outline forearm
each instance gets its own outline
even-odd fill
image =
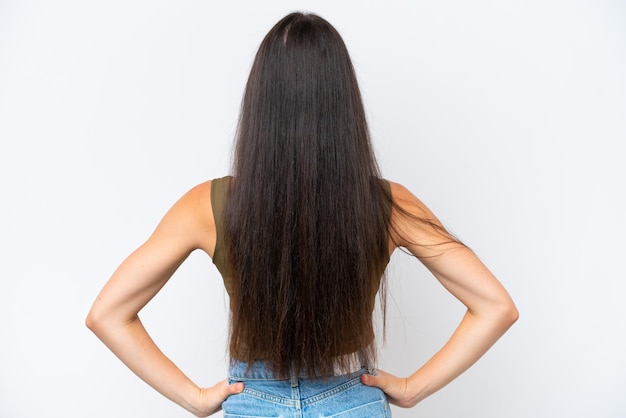
[[[114,323],[101,320],[88,319],[88,326],[119,359],[140,378],[164,396],[196,415],[200,413],[194,405],[200,389],[168,358],[164,355],[149,336],[138,317],[126,323]]]
[[[477,315],[468,311],[448,342],[428,361],[419,369],[407,378],[407,388],[411,396],[406,406],[413,406],[428,396],[445,386],[469,368],[496,342],[517,319],[517,312],[513,306],[509,309],[490,315]]]

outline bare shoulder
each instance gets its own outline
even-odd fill
[[[412,194],[406,187],[399,183],[388,180],[387,180],[389,183],[391,188],[392,196],[394,200],[406,200],[410,197],[413,196]]]
[[[202,249],[210,255],[212,255],[215,244],[215,227],[211,205],[211,181],[207,181],[193,187],[184,194],[170,209],[163,218],[155,231],[155,235],[162,235],[166,238],[184,241],[190,249]]]
[[[435,214],[417,197],[403,185],[389,181],[391,188],[393,203],[391,218],[391,236],[396,246],[405,247],[418,257],[429,257],[440,252],[449,243],[457,243],[447,231]]]
[[[192,221],[201,223],[212,222],[211,197],[211,191],[212,181],[208,180],[193,187],[184,194],[176,203],[173,207],[180,207],[181,213],[190,218]]]
[[[390,185],[393,202],[397,206],[392,213],[392,219],[399,216],[398,209],[406,211],[416,216],[436,219],[434,215],[423,202],[404,186],[402,184],[387,180]]]
[[[202,216],[203,212],[206,216],[206,210],[211,210],[211,191],[212,181],[208,180],[193,187],[183,195],[180,201],[185,204],[190,206],[193,209],[199,211],[198,216]],[[212,215],[208,217],[212,219]]]

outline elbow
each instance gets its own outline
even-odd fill
[[[503,300],[493,304],[486,309],[479,312],[473,312],[479,317],[491,324],[492,328],[502,333],[506,332],[519,318],[519,311],[511,299]]]
[[[119,311],[112,311],[106,307],[95,303],[85,318],[85,326],[94,333],[98,338],[102,339],[103,336],[108,334],[121,327],[129,324],[139,318],[135,316],[127,319],[125,316],[121,316]]]
[[[519,318],[519,311],[511,299],[506,305],[502,307],[500,314],[501,319],[504,325],[508,328],[514,324]]]
[[[88,314],[85,320],[85,324],[87,328],[94,332],[97,328],[98,322],[97,316],[93,314],[93,308]]]
[[[97,335],[104,325],[106,321],[106,315],[102,312],[96,306],[92,306],[91,310],[90,310],[85,319],[85,323],[86,327]]]

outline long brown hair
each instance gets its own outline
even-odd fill
[[[256,55],[243,98],[235,151],[232,183],[225,208],[225,242],[234,276],[231,298],[230,356],[245,361],[263,359],[279,374],[286,375],[290,365],[313,375],[328,375],[359,361],[371,364],[376,357],[372,321],[374,299],[388,256],[389,218],[391,197],[381,178],[372,150],[363,106],[354,70],[345,45],[338,32],[325,20],[315,15],[292,13],[278,22],[265,37]]]

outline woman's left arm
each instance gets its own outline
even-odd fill
[[[223,401],[230,395],[244,390],[242,383],[230,385],[224,380],[209,388],[200,388],[187,377],[175,364],[162,353],[147,333],[137,313],[151,300],[193,250],[202,249],[211,255],[215,245],[215,227],[210,206],[210,181],[196,187],[183,196],[166,214],[148,240],[130,255],[117,269],[101,291],[87,316],[86,324],[121,361],[143,380],[159,392],[197,416],[207,416],[219,410]]]
[[[432,212],[403,186],[392,183],[392,193],[395,201],[409,216],[395,210],[392,215],[394,242],[407,249],[421,261],[441,284],[467,308],[465,315],[447,343],[424,364],[407,378],[396,377],[379,369],[379,376],[363,375],[364,384],[381,388],[388,396],[390,402],[402,407],[412,407],[428,396],[445,386],[475,363],[506,331],[518,318],[517,308],[506,290],[498,280],[471,250],[451,237]],[[427,220],[423,222],[414,221],[410,215]]]

